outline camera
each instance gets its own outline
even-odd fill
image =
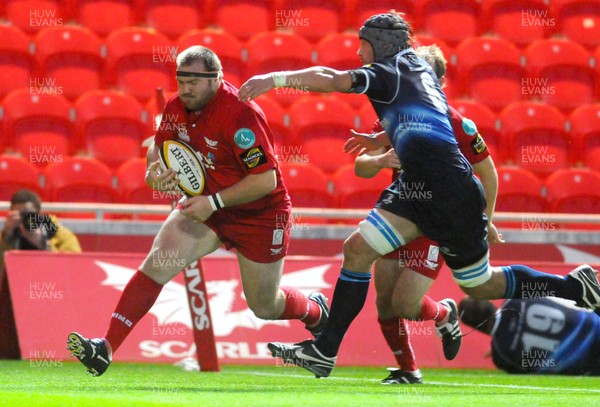
[[[37,229],[41,229],[45,234],[47,239],[51,239],[56,235],[58,226],[54,223],[52,219],[49,215],[31,211],[32,212],[25,212],[21,214],[22,223],[25,229],[32,231]]]

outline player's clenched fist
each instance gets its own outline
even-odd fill
[[[181,206],[180,213],[185,216],[195,221],[202,222],[206,221],[212,214],[214,210],[210,203],[208,196],[201,195],[193,197],[187,197],[179,201],[179,205]]]
[[[260,95],[269,91],[275,87],[274,80],[271,75],[267,74],[262,75],[256,75],[252,77],[241,86],[238,93],[238,99],[243,102],[257,98]]]
[[[158,160],[153,162],[147,170],[145,176],[145,180],[148,186],[157,191],[170,192],[177,192],[177,186],[179,182],[173,169],[161,170],[160,163]]]

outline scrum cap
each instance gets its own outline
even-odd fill
[[[359,38],[367,41],[371,44],[374,54],[374,59],[376,62],[394,55],[404,49],[409,47],[410,37],[412,31],[408,23],[397,13],[392,11],[389,13],[375,15],[367,19],[359,31]]]

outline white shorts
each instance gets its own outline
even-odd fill
[[[468,288],[480,286],[488,281],[492,276],[492,270],[489,264],[489,251],[482,258],[475,263],[466,267],[460,269],[452,270],[453,275],[453,279],[457,282],[459,286]]]

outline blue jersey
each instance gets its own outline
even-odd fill
[[[496,318],[495,326],[492,332],[492,352],[494,364],[499,368],[511,373],[595,374],[600,374],[600,316],[588,310],[576,307],[572,302],[554,298],[541,298],[533,300],[507,300],[502,307],[502,311]]]
[[[391,143],[401,162],[404,172],[405,179],[426,181],[445,189],[472,175],[472,168],[459,149],[452,129],[447,102],[436,77],[429,64],[415,55],[414,50],[410,48],[377,63],[366,65],[354,71],[357,76],[361,75],[365,76],[359,81],[360,85],[353,88],[351,92],[367,94],[383,127],[388,135]]]

